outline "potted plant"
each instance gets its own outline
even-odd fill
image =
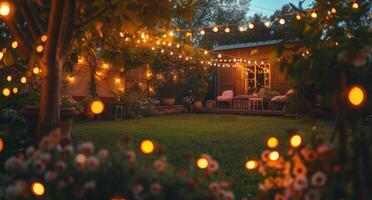
[[[27,96],[29,97],[24,106],[21,112],[24,116],[26,120],[26,127],[28,132],[32,138],[31,139],[33,143],[37,142],[38,138],[33,137],[37,135],[37,128],[39,115],[39,111],[40,93],[31,93]],[[79,104],[75,102],[72,98],[66,97],[62,97],[61,103],[60,114],[60,119],[61,117],[60,123],[61,133],[64,138],[71,138],[71,131],[73,123],[73,118],[80,114],[80,109]]]
[[[162,102],[164,106],[171,106],[175,105],[175,97],[177,92],[177,88],[175,80],[171,79],[167,79],[158,89],[159,96],[162,98]]]

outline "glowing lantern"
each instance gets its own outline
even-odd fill
[[[218,32],[219,31],[218,27],[214,27],[213,30],[213,32]]]
[[[18,93],[18,88],[16,87],[14,87],[12,91],[15,95],[16,94]]]
[[[8,75],[10,76],[7,76],[6,80],[7,78],[7,81],[11,82],[12,80],[12,76]]]
[[[283,18],[282,17],[279,21],[280,24],[283,25],[286,23],[285,19]]]
[[[290,145],[295,148],[298,147],[302,144],[302,137],[300,135],[296,134],[297,135],[293,135],[290,139]]]
[[[31,189],[32,193],[36,196],[40,196],[44,195],[45,191],[45,188],[43,184],[39,182],[34,182],[33,184],[32,182]]]
[[[354,2],[352,5],[353,10],[354,9],[358,9],[359,7],[358,3]]]
[[[207,159],[203,157],[202,157],[198,159],[196,163],[197,167],[201,169],[205,169],[207,168],[209,164]]]
[[[278,160],[280,156],[279,154],[280,153],[276,151],[272,151],[269,155],[269,159],[272,161],[274,161]]]
[[[311,14],[311,17],[315,19],[316,17],[317,19],[317,14],[314,10]]]
[[[115,81],[116,84],[120,84],[121,81],[120,78],[116,78]]]
[[[7,88],[4,88],[2,92],[5,97],[6,95],[6,97],[10,95],[11,91]]]
[[[43,42],[46,42],[47,40],[47,36],[45,35],[44,34],[41,38],[42,43]]]
[[[275,137],[270,137],[267,141],[267,146],[270,148],[275,148],[279,146],[279,140]]]
[[[348,96],[348,100],[351,105],[355,107],[359,107],[363,105],[366,99],[366,93],[363,87],[361,86],[354,86],[349,89]]]
[[[201,30],[200,33],[201,35],[205,35],[205,31],[203,30]]]
[[[251,170],[253,170],[257,168],[258,166],[258,162],[255,160],[248,160],[245,164],[246,169]]]
[[[10,12],[10,4],[7,2],[2,2],[0,5],[0,15],[3,16],[8,16]]]
[[[39,53],[41,53],[44,49],[45,48],[41,45],[39,45],[36,47],[36,51]]]
[[[93,113],[96,114],[101,114],[104,110],[104,104],[103,102],[99,100],[96,100],[92,102],[90,107]]]
[[[27,79],[24,75],[21,79],[21,83],[24,84],[28,83],[27,82]]]
[[[11,45],[13,49],[16,49],[18,46],[18,42],[17,41],[13,41]]]
[[[143,154],[150,154],[154,152],[155,148],[155,147],[154,143],[150,140],[143,140],[140,144],[140,149]]]
[[[265,27],[269,28],[270,26],[270,21],[265,21],[264,23]]]
[[[35,74],[39,74],[40,73],[40,69],[38,67],[34,67],[33,70],[34,75]]]
[[[249,22],[249,26],[248,24],[249,29],[253,29],[254,28],[254,24],[250,23]]]

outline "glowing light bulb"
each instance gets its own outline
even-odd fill
[[[314,10],[311,14],[311,17],[314,19],[318,17],[316,12]]]
[[[220,54],[218,54],[218,58],[222,58],[222,55]]]
[[[203,157],[199,158],[196,162],[197,167],[201,169],[206,169],[208,167],[209,163],[207,159]]]
[[[269,28],[270,26],[270,21],[265,21],[264,24],[265,27]]]
[[[243,26],[239,26],[239,31],[242,32],[244,31],[244,27]]]
[[[355,2],[352,4],[352,8],[354,9],[358,9],[359,8],[359,4]]]
[[[214,27],[213,30],[213,32],[218,32],[219,31],[218,27]]]
[[[0,54],[0,61],[3,57],[4,55],[1,51]]]
[[[140,149],[143,154],[150,154],[154,152],[155,148],[155,147],[154,143],[150,140],[143,140],[140,144]]]
[[[207,49],[206,51],[205,49],[204,54],[207,55],[208,53]]]
[[[8,82],[11,82],[12,80],[12,76],[8,75],[10,76],[6,76],[8,77],[6,78]]]
[[[8,16],[10,13],[10,4],[7,2],[2,2],[0,5],[0,15],[3,16]]]
[[[271,161],[275,161],[278,160],[280,156],[279,152],[275,151],[273,151],[269,154],[269,158]]]
[[[174,36],[174,32],[172,31],[171,31],[168,33],[170,37],[173,37]]]
[[[2,92],[5,97],[6,95],[6,97],[10,95],[11,91],[7,88],[4,88]]]
[[[296,17],[297,20],[301,20],[302,18],[300,14],[297,14]]]
[[[282,17],[279,21],[280,24],[283,25],[286,23],[285,19],[283,18]]]
[[[329,11],[333,14],[336,14],[337,12],[336,8],[333,8]]]
[[[255,160],[248,160],[245,164],[246,169],[251,170],[253,170],[257,168],[258,166],[258,162]]]
[[[275,137],[270,137],[267,141],[267,146],[270,148],[275,148],[279,146],[279,140]]]
[[[22,84],[26,84],[27,83],[27,79],[24,75],[22,78],[21,76],[21,82]]]
[[[45,188],[43,184],[39,182],[34,182],[33,184],[32,182],[31,189],[32,193],[36,196],[40,196],[44,195],[45,191]]]
[[[14,87],[12,91],[15,95],[16,94],[18,93],[18,88],[16,87]]]
[[[363,87],[361,86],[352,86],[348,93],[348,100],[351,105],[355,107],[359,107],[363,105],[366,99],[366,93]]]
[[[101,114],[104,110],[105,107],[103,102],[99,100],[96,100],[92,102],[90,107],[92,112],[95,114]]]
[[[45,48],[41,45],[39,45],[36,47],[36,51],[39,53],[41,53],[44,49]]]
[[[230,28],[228,27],[226,27],[224,31],[227,33],[231,32],[230,31]]]
[[[302,143],[302,137],[298,134],[294,135],[290,138],[290,145],[295,148],[300,146]]]
[[[205,35],[205,31],[203,30],[201,30],[200,33],[201,35]]]
[[[18,46],[18,42],[17,41],[13,41],[11,45],[13,49],[16,49]]]
[[[33,70],[34,75],[35,74],[39,74],[40,73],[40,69],[38,67],[34,67]]]
[[[248,27],[250,28],[248,29],[253,29],[254,28],[254,24],[253,23],[249,23]]]

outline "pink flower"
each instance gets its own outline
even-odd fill
[[[134,151],[127,151],[127,156],[130,163],[134,163],[136,160],[136,155]]]
[[[99,159],[106,159],[108,157],[109,153],[107,149],[101,149],[98,153],[97,155]]]
[[[60,172],[65,170],[66,168],[66,164],[62,161],[58,161],[56,164],[55,169]]]
[[[228,192],[225,192],[224,196],[224,200],[234,200],[235,198],[234,193],[230,192],[231,191],[226,191]]]
[[[322,142],[317,148],[317,152],[320,154],[324,154],[330,152],[332,149],[332,145],[326,142]]]
[[[229,185],[230,184],[226,181],[221,181],[220,184],[221,189],[227,189]]]
[[[82,143],[78,148],[79,153],[86,155],[88,155],[92,154],[94,150],[94,146],[92,142],[84,142],[86,143]]]
[[[40,160],[38,160],[34,162],[33,166],[36,172],[38,173],[42,173],[45,169],[46,168],[44,163]]]
[[[212,173],[217,171],[219,169],[219,165],[217,161],[213,160],[210,160],[208,166],[208,168],[207,168],[209,172],[213,172]]]
[[[305,196],[304,200],[320,200],[320,193],[317,191],[313,189],[314,190],[310,190]]]
[[[269,156],[271,152],[270,150],[264,150],[261,155],[261,159],[264,161],[268,161],[269,157]]]
[[[312,185],[319,187],[324,186],[326,182],[326,174],[322,172],[317,172],[312,176],[311,181]]]
[[[12,157],[6,161],[5,164],[5,169],[9,171],[17,171],[22,169],[24,164],[22,160],[16,157]]]
[[[41,154],[39,159],[40,159],[43,164],[46,165],[50,162],[51,158],[51,155],[48,153],[45,153]]]
[[[164,172],[166,168],[167,164],[166,161],[166,157],[162,156],[164,157],[162,157],[154,162],[153,165],[155,169],[159,172]]]
[[[92,156],[91,156],[87,158],[86,161],[86,165],[87,169],[92,171],[97,169],[98,165],[99,165],[99,161],[96,157]]]
[[[68,145],[64,147],[62,151],[62,154],[66,156],[71,156],[73,154],[74,150],[73,146],[72,145]]]
[[[157,194],[161,192],[162,188],[161,184],[157,182],[155,184],[154,182],[151,186],[151,191],[153,194]]]
[[[143,188],[142,184],[138,183],[139,184],[135,184],[132,189],[133,191],[133,193],[138,194],[142,192],[144,188]]]
[[[34,147],[28,147],[26,151],[26,153],[27,157],[31,159],[35,157],[37,154],[37,152],[36,152]]]
[[[83,187],[84,190],[90,192],[94,191],[96,189],[96,185],[95,181],[88,181],[90,182],[86,182]]]
[[[310,162],[314,161],[316,157],[316,153],[312,150],[308,148],[303,148],[301,151],[302,156],[303,156],[306,161],[310,161]]]
[[[75,168],[80,169],[80,170],[84,168],[86,161],[86,156],[82,154],[78,154],[75,159],[74,162],[74,164]]]
[[[294,189],[299,191],[304,189],[308,187],[308,180],[306,176],[304,175],[299,175],[295,177],[294,184]]]
[[[52,171],[47,171],[44,176],[44,180],[47,182],[50,182],[56,180],[57,176],[58,176],[56,172]]]
[[[212,182],[209,186],[209,188],[212,192],[214,194],[218,194],[218,193],[220,189],[220,185],[216,182]]]

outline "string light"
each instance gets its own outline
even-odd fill
[[[9,83],[10,82],[12,81],[12,76],[8,75],[6,79]]]
[[[99,100],[96,100],[92,102],[90,107],[92,112],[95,114],[100,114],[104,111],[104,107],[105,107],[103,102]]]
[[[208,167],[209,163],[207,159],[203,157],[199,158],[196,162],[197,167],[201,169],[206,169]]]
[[[226,27],[224,31],[227,33],[231,32],[230,31],[230,28],[228,27]]]
[[[223,56],[220,54],[218,54],[218,58],[221,58]]]
[[[352,8],[354,9],[358,9],[359,8],[359,4],[355,2],[352,4]]]
[[[6,97],[10,95],[11,92],[10,91],[8,88],[4,88],[2,92],[5,97],[6,95]]]
[[[270,137],[267,141],[267,146],[270,148],[275,148],[279,146],[279,140],[275,137]]]
[[[74,82],[75,79],[76,78],[70,75],[66,77],[68,78],[67,79],[70,83]]]
[[[41,45],[39,45],[36,47],[36,51],[39,53],[41,53],[44,49],[45,48]]]
[[[12,91],[15,95],[16,94],[18,93],[18,88],[16,87],[14,87]]]
[[[41,40],[42,42],[46,42],[47,40],[47,35],[43,35],[42,37],[41,35]]]
[[[18,46],[18,42],[17,41],[13,41],[11,45],[13,49],[16,49]]]
[[[258,162],[255,160],[248,160],[245,164],[246,169],[251,170],[253,170],[257,168],[258,166]]]
[[[0,15],[3,16],[8,16],[10,12],[10,4],[7,2],[2,2],[0,5]]]
[[[2,138],[0,136],[0,153],[3,151],[4,147],[4,142]]]
[[[336,14],[337,12],[336,8],[333,8],[329,11],[333,14]]]
[[[282,17],[279,21],[280,24],[283,25],[286,23],[285,19],[283,18]]]
[[[170,37],[173,37],[174,36],[174,32],[172,31],[171,31],[168,33]]]
[[[314,19],[318,17],[316,12],[314,10],[311,14],[311,17]]]
[[[146,155],[153,153],[155,149],[155,147],[154,143],[150,140],[143,140],[140,144],[140,149],[143,154],[148,154]]]
[[[298,134],[293,135],[290,139],[290,145],[295,148],[299,147],[302,143],[302,137]]]
[[[4,55],[1,51],[0,53],[0,59],[1,61]]]
[[[22,79],[20,80],[22,84],[26,84],[27,82],[27,78],[24,76],[20,78]]]
[[[243,26],[239,26],[239,30],[240,32],[244,32],[244,30],[245,30]]]
[[[207,55],[208,53],[207,49],[206,51],[205,49],[204,54]]]
[[[31,189],[32,193],[36,196],[40,196],[44,195],[45,191],[45,188],[43,184],[39,182],[34,182],[33,184],[32,182]]]
[[[201,30],[200,33],[201,35],[205,35],[205,31],[203,30]]]
[[[366,100],[366,94],[365,90],[362,86],[356,85],[351,87],[348,92],[348,102],[354,107],[359,107],[363,105]]]
[[[265,21],[264,24],[265,27],[269,28],[270,26],[270,21]]]
[[[250,23],[249,22],[249,26],[248,24],[249,29],[253,29],[254,28],[254,24]]]
[[[219,31],[218,27],[214,27],[213,30],[213,32],[218,32]]]
[[[275,161],[279,159],[280,155],[278,151],[273,151],[269,154],[269,158],[271,161]]]

